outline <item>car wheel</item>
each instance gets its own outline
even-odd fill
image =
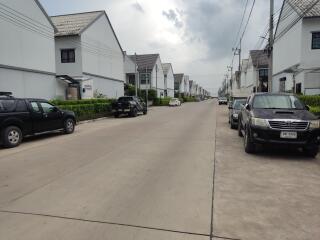
[[[20,129],[20,128],[14,126],[10,126],[6,128],[5,128],[3,132],[3,143],[6,148],[12,148],[16,147],[21,144],[22,138],[22,133]]]
[[[255,151],[255,144],[251,141],[249,133],[249,130],[250,129],[246,128],[244,138],[244,144],[245,152],[251,154],[249,153],[254,153]]]
[[[75,121],[73,119],[69,118],[65,120],[64,125],[64,131],[66,134],[70,134],[74,132],[75,128]]]
[[[131,117],[137,117],[137,115],[138,113],[136,108],[134,108],[131,113]]]
[[[146,115],[147,115],[147,111],[143,111],[143,114]]]
[[[308,147],[303,149],[303,153],[304,152],[306,156],[313,158],[315,158],[317,155],[319,151],[319,147],[317,146],[312,146],[314,147],[309,147],[308,149]]]

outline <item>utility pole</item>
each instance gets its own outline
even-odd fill
[[[135,96],[138,97],[138,81],[137,66],[137,55],[135,52]]]
[[[269,57],[269,63],[268,80],[268,92],[272,92],[272,86],[273,68],[273,53],[274,35],[274,0],[270,0],[270,18],[269,37],[269,47],[268,51]]]

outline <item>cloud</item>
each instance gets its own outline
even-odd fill
[[[179,14],[181,13],[174,11],[176,10],[170,9],[167,11],[162,11],[162,15],[166,17],[168,20],[173,22],[175,27],[179,29],[183,27],[183,22],[179,20],[178,15]]]
[[[132,7],[138,11],[142,13],[146,13],[145,12],[142,6],[142,5],[137,2],[133,4],[132,3]]]

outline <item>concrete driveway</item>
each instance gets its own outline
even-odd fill
[[[73,135],[52,134],[28,140],[16,149],[0,149],[0,239],[10,240],[77,239],[197,239],[320,239],[320,170],[319,159],[308,159],[298,153],[291,153],[267,151],[259,155],[248,155],[244,153],[241,140],[234,131],[227,128],[227,110],[225,106],[219,106],[213,101],[186,104],[179,108],[153,108],[148,115],[135,118],[110,119],[79,125]]]

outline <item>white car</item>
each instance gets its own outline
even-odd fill
[[[171,100],[170,98],[169,106],[181,106],[181,101],[177,98],[172,98]]]

